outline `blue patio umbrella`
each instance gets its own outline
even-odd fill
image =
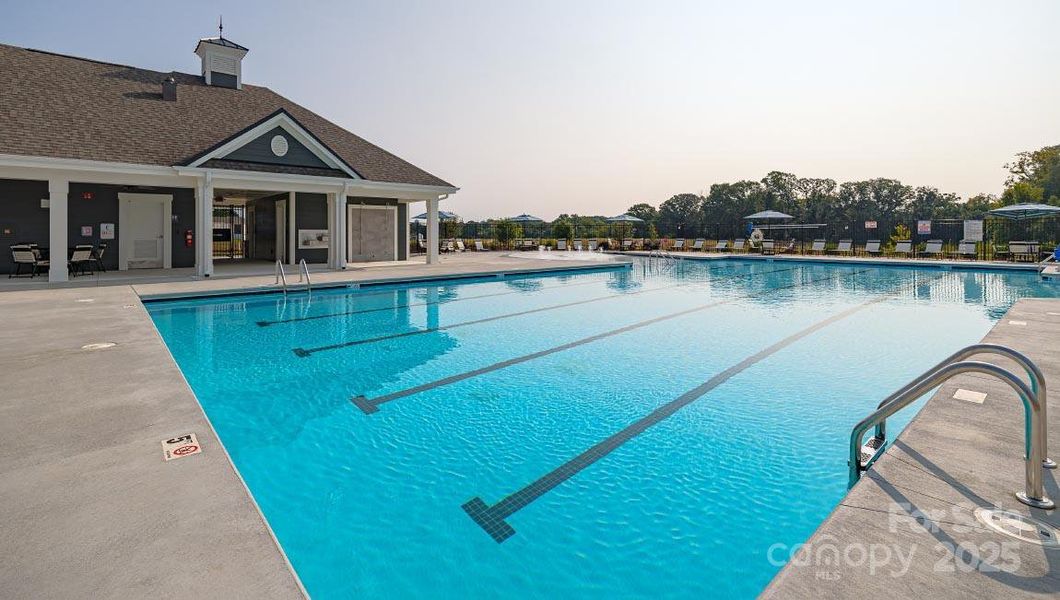
[[[785,220],[792,219],[795,217],[778,211],[770,210],[766,210],[744,217],[745,220],[757,221],[762,220],[768,221],[773,220]]]
[[[771,231],[771,222],[776,221],[789,220],[795,218],[792,216],[778,211],[770,210],[764,210],[745,217],[743,219],[750,221],[748,229],[754,231],[752,226],[754,221],[765,221],[767,230]],[[748,234],[750,235],[750,230]]]
[[[439,210],[439,220],[446,221],[459,221],[460,219],[459,215],[451,212]],[[416,216],[411,220],[422,221],[427,221],[427,214],[426,212]]]
[[[623,214],[621,215],[605,219],[609,222],[619,222],[640,223],[644,222],[644,220],[629,214]]]
[[[512,222],[520,223],[543,222],[543,219],[527,214],[522,214],[512,218],[508,220]]]
[[[1060,206],[1041,204],[1024,203],[1005,206],[990,210],[989,214],[1006,218],[1018,220],[1042,217],[1060,214]]]

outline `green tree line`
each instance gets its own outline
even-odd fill
[[[806,178],[774,170],[759,181],[748,180],[713,184],[705,194],[684,193],[678,194],[663,202],[656,208],[646,203],[634,204],[626,212],[644,220],[662,235],[680,235],[703,230],[715,224],[738,224],[745,216],[764,210],[776,210],[793,216],[797,223],[853,223],[864,220],[905,221],[920,219],[951,219],[982,218],[990,209],[1018,203],[1046,203],[1060,206],[1060,144],[1018,154],[1013,162],[1005,165],[1009,173],[1002,195],[980,194],[964,200],[957,195],[928,186],[912,187],[894,179],[882,178],[839,183],[832,179]]]

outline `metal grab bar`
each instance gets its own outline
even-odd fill
[[[311,292],[311,282],[307,264],[305,259],[301,259],[299,265],[301,269],[299,276],[299,280],[301,283],[303,272],[305,278],[306,288],[307,292]]]
[[[282,282],[282,289],[285,295],[287,294],[287,284],[282,262],[279,260],[276,261],[275,275],[276,279],[275,284],[280,285]]]
[[[886,403],[856,425],[851,432],[848,463],[849,467],[849,486],[853,486],[860,478],[861,472],[868,469],[883,450],[878,450],[863,463],[861,459],[861,442],[867,431],[910,404],[932,389],[958,374],[976,372],[994,376],[1007,384],[1017,392],[1024,406],[1025,418],[1025,491],[1016,493],[1016,497],[1023,503],[1036,508],[1051,509],[1056,505],[1045,495],[1042,472],[1042,450],[1038,443],[1045,425],[1041,417],[1041,404],[1037,395],[1022,380],[1003,368],[985,362],[965,361],[950,364],[924,374],[891,398]]]
[[[1038,442],[1043,459],[1042,463],[1043,467],[1052,469],[1057,467],[1057,463],[1049,458],[1048,448],[1047,429],[1048,420],[1047,415],[1047,392],[1045,378],[1040,369],[1025,355],[1009,347],[996,344],[984,344],[970,345],[954,353],[930,369],[927,373],[932,373],[948,364],[964,360],[979,354],[993,354],[1009,358],[1023,367],[1029,379],[1031,389],[1037,397],[1041,406],[1040,412],[1043,425]],[[878,408],[882,407],[915,385],[917,380],[914,380],[879,403]],[[880,442],[886,442],[886,422],[882,421],[875,426],[874,438]]]

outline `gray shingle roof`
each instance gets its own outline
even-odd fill
[[[38,156],[166,166],[179,165],[281,109],[286,111],[366,180],[393,183],[452,186],[447,182],[411,164],[264,87],[244,84],[242,90],[207,86],[200,76],[181,73],[166,73],[31,50],[0,44],[0,154]],[[172,75],[178,84],[177,102],[161,100],[161,82]]]

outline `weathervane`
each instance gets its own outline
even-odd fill
[[[223,39],[223,15],[219,15],[219,37]]]

